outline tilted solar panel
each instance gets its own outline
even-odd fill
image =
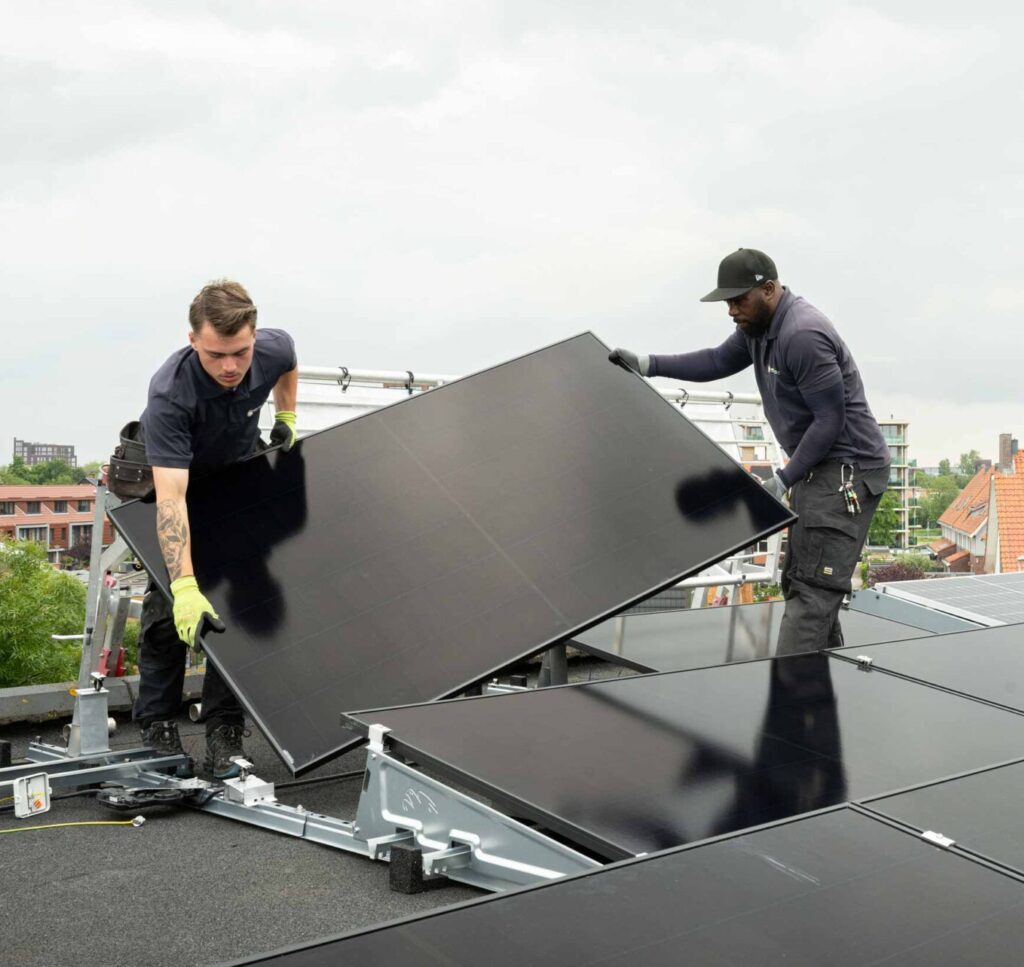
[[[308,437],[287,454],[271,451],[190,483],[188,497],[193,559],[199,584],[228,625],[225,635],[207,635],[206,650],[293,772],[303,771],[352,746],[355,740],[339,728],[338,714],[345,710],[430,700],[458,693],[503,667],[571,635],[788,524],[793,516],[641,378],[607,362],[607,347],[588,333]],[[169,585],[155,536],[153,503],[132,502],[112,511],[110,517],[166,594]]]

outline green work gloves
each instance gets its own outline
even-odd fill
[[[275,422],[270,434],[270,442],[272,446],[281,445],[283,451],[288,452],[293,446],[297,438],[295,426],[296,422],[296,415],[294,411],[277,411],[275,415]]]
[[[218,621],[219,617],[208,600],[200,591],[195,576],[186,576],[178,579],[170,584],[173,597],[173,618],[179,638],[190,647],[196,648],[196,633],[204,615],[209,615],[213,629],[224,631],[224,626]]]

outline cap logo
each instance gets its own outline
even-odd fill
[[[755,274],[755,280],[759,282],[763,280],[764,276],[759,274]]]

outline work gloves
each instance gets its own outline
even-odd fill
[[[784,498],[789,489],[788,485],[784,482],[778,473],[773,473],[770,479],[762,481],[765,489],[774,497],[781,502]]]
[[[209,617],[211,628],[217,631],[223,631],[224,627],[209,601],[201,592],[194,576],[186,576],[178,579],[170,584],[173,597],[173,617],[176,630],[181,641],[192,648],[196,648],[196,632],[205,614]]]
[[[270,434],[270,443],[273,447],[280,444],[284,452],[290,451],[297,439],[296,426],[296,415],[294,411],[277,411],[275,415],[275,422]]]
[[[650,365],[650,357],[647,355],[638,355],[626,349],[616,348],[609,355],[609,360],[614,363],[639,374],[646,377],[649,373]]]

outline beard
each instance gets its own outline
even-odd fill
[[[773,317],[773,312],[767,303],[763,302],[759,305],[757,310],[747,323],[747,334],[754,338],[758,338],[766,334],[770,327],[771,321]]]

